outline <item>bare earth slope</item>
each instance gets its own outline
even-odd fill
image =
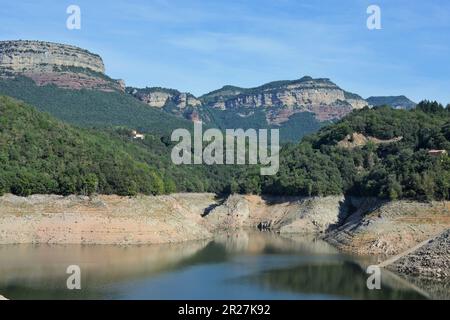
[[[207,238],[211,236],[210,232],[199,223],[204,208],[215,202],[213,194],[199,194],[181,195],[169,196],[141,196],[133,198],[114,196],[98,196],[91,199],[87,197],[73,196],[66,197],[58,196],[36,195],[25,198],[8,195],[0,197],[0,244],[22,243],[97,244],[132,244],[177,242]]]
[[[436,278],[445,278],[450,276],[450,229],[445,231],[416,250],[405,256],[395,261],[387,267],[388,268],[403,274],[417,275]]]
[[[427,203],[408,201],[383,202],[373,199],[366,199],[357,205],[359,209],[349,216],[343,225],[327,235],[326,240],[342,250],[363,255],[377,255],[387,257],[399,254],[430,238],[437,235],[450,227],[450,202],[437,202]]]

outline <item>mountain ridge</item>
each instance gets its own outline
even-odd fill
[[[0,42],[0,92],[25,101],[64,120],[78,124],[103,125],[125,125],[145,131],[161,126],[170,127],[188,125],[178,120],[201,121],[206,125],[224,130],[229,128],[279,129],[282,141],[297,141],[306,134],[313,133],[327,123],[337,121],[354,110],[372,106],[359,95],[342,89],[328,78],[314,78],[307,76],[292,80],[281,80],[269,82],[256,87],[246,88],[228,85],[197,97],[189,93],[170,88],[152,87],[140,88],[126,87],[124,81],[112,79],[104,73],[105,69],[101,56],[74,46],[42,41],[15,40]],[[152,118],[171,121],[170,125],[157,121],[156,126],[152,126]],[[34,84],[19,80],[22,77],[31,79]],[[35,93],[31,97],[29,92],[21,92],[21,87]],[[40,98],[44,97],[52,103],[46,103]],[[149,107],[147,111],[141,109]]]
[[[400,95],[398,96],[372,96],[366,99],[368,102],[375,106],[387,105],[392,107],[395,109],[411,109],[415,108],[417,104],[405,96],[404,95]]]

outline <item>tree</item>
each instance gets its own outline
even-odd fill
[[[92,173],[88,174],[82,179],[82,192],[83,194],[91,196],[93,194],[97,192],[98,188],[98,183],[99,183],[98,179],[96,175]]]

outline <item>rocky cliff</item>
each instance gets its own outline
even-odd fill
[[[190,94],[171,89],[159,88],[147,88],[143,89],[131,88],[126,90],[135,97],[153,107],[163,108],[167,111],[192,119],[192,113],[203,120],[208,120],[207,111],[213,109],[217,111],[234,111],[243,118],[253,116],[255,109],[263,112],[266,119],[266,125],[279,125],[288,121],[291,116],[297,113],[306,112],[312,113],[318,121],[324,121],[342,118],[354,109],[360,109],[369,104],[358,95],[346,92],[328,79],[314,79],[310,77],[304,77],[298,80],[273,82],[254,88],[241,88],[233,86],[226,86],[197,98]]]
[[[40,41],[36,41],[16,40],[18,41],[0,41],[0,75],[3,77],[26,76],[34,80],[40,86],[51,84],[64,88],[73,89],[94,89],[106,91],[120,90],[124,91],[124,86],[121,81],[111,79],[104,74],[105,68],[102,60],[100,56],[83,49],[69,45]]]
[[[255,88],[245,89],[235,87],[234,92],[230,93],[230,87],[228,86],[205,95],[200,98],[212,107],[217,108],[256,107],[280,107],[313,109],[318,106],[338,106],[347,105],[354,109],[359,109],[369,104],[366,101],[357,95],[348,93],[340,88],[328,79],[315,79],[307,76],[300,79],[291,81],[278,81],[269,83]]]
[[[178,90],[155,87],[141,89],[129,87],[126,91],[131,94],[140,100],[144,102],[150,106],[158,108],[162,108],[170,104],[174,104],[177,108],[182,109],[190,106],[195,107],[200,106],[201,102],[196,98],[192,94],[179,92]]]
[[[190,120],[200,120],[200,114],[198,109],[203,103],[190,93],[184,93],[174,89],[169,89],[158,87],[149,87],[141,89],[130,87],[126,88],[126,92],[134,96],[134,97],[152,107],[164,109],[165,111]]]

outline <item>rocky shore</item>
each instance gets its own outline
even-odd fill
[[[350,199],[350,206],[354,208],[338,227],[332,230],[324,236],[327,241],[343,251],[364,255],[379,256],[381,262],[388,258],[399,254],[411,248],[428,239],[435,237],[445,230],[450,228],[450,202],[432,202],[428,203],[411,201],[404,201],[386,202],[371,198],[364,199]]]
[[[233,195],[225,199],[219,199],[213,194],[203,194],[178,194],[159,196],[122,197],[111,195],[99,195],[91,198],[82,196],[33,195],[29,197],[19,197],[9,194],[0,197],[0,244],[35,243],[60,244],[140,244],[178,242],[209,238],[218,232],[248,228],[256,228],[264,223],[268,229],[287,234],[321,234],[340,220],[340,207],[344,197],[307,198],[291,197],[286,198]]]
[[[202,225],[202,215],[204,209],[215,202],[213,194],[182,194],[176,195],[154,197],[148,196],[139,196],[134,198],[114,196],[97,196],[92,198],[79,196],[34,195],[26,198],[9,195],[0,196],[0,244],[36,243],[57,244],[117,244],[122,245],[178,242],[208,238],[213,235]]]
[[[387,202],[372,198],[346,198],[342,196],[318,197],[281,197],[246,195],[232,195],[226,198],[218,198],[213,194],[203,193],[199,194],[177,194],[158,196],[121,197],[112,195],[99,195],[91,198],[80,196],[35,195],[24,198],[8,194],[0,197],[0,244],[36,243],[59,244],[116,244],[120,245],[166,243],[205,239],[224,231],[233,231],[243,228],[258,228],[277,232],[285,236],[301,234],[322,238],[340,250],[354,254],[377,257],[379,263],[400,255],[385,267],[400,273],[426,275],[434,277],[449,277],[450,253],[450,202],[434,202],[428,203],[408,201]],[[407,251],[420,245],[416,251]]]
[[[397,260],[388,266],[388,268],[399,273],[417,276],[430,277],[434,279],[441,279],[450,277],[450,229],[449,229],[411,253]]]

